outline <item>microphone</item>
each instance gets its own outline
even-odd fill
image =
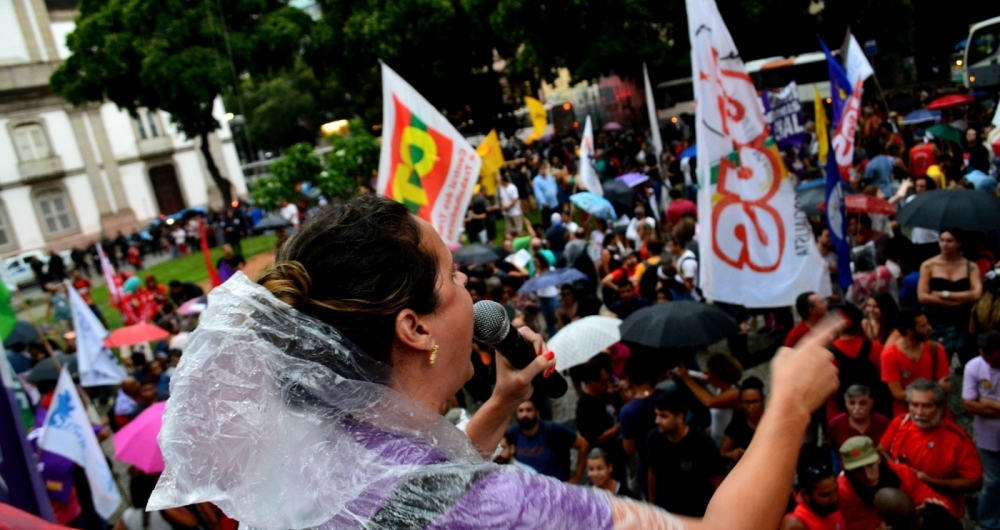
[[[515,368],[522,369],[535,360],[537,353],[529,343],[523,338],[519,332],[511,327],[504,307],[497,302],[486,300],[482,300],[474,304],[474,337],[477,341],[493,346],[497,351],[505,356]],[[554,372],[546,379],[541,373],[532,381],[536,388],[543,388],[550,397],[558,398],[564,395],[568,388],[565,380],[558,372]]]

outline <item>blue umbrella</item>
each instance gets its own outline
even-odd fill
[[[537,292],[548,287],[552,287],[587,279],[586,275],[580,271],[574,268],[567,268],[553,270],[541,276],[526,281],[518,291],[519,294],[527,294]]]
[[[901,123],[905,125],[939,120],[941,116],[941,112],[937,110],[918,109],[908,114],[902,119]]]
[[[592,192],[581,192],[570,196],[570,201],[577,207],[591,215],[614,221],[618,219],[612,204],[606,199]]]
[[[697,145],[691,145],[683,150],[678,158],[680,159],[693,157],[697,157]]]

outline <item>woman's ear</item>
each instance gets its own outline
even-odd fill
[[[411,309],[404,309],[396,316],[395,327],[396,339],[401,343],[407,347],[416,350],[431,350],[433,346],[433,340],[421,317],[416,312]]]

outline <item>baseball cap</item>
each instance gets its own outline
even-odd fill
[[[839,450],[842,457],[844,470],[848,471],[860,468],[878,462],[880,458],[872,441],[868,436],[855,436],[846,440],[842,445]]]
[[[556,223],[560,223],[562,222],[562,218],[560,214],[558,213],[553,213],[550,218],[550,222],[554,224]]]

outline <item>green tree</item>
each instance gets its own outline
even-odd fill
[[[199,139],[200,149],[211,177],[218,187],[226,204],[232,200],[231,183],[222,176],[209,150],[208,135],[220,126],[212,114],[213,103],[238,75],[273,71],[290,65],[312,23],[309,15],[278,0],[80,0],[75,30],[66,37],[71,56],[54,73],[51,80],[53,89],[75,105],[109,100],[133,114],[141,107],[165,110],[185,137]]]
[[[323,171],[323,164],[319,156],[314,153],[313,145],[308,142],[302,142],[287,149],[283,157],[277,160],[270,166],[268,175],[255,181],[252,187],[251,194],[253,200],[266,210],[273,210],[278,206],[282,199],[295,203],[301,195],[299,191],[303,183],[314,182]]]
[[[352,195],[361,184],[367,186],[373,174],[378,168],[381,147],[377,139],[369,134],[360,120],[353,120],[350,125],[349,134],[343,137],[336,135],[327,138],[333,148],[327,157],[327,169],[321,173],[317,185],[327,198],[346,198]]]
[[[379,60],[383,61],[397,72],[438,108],[443,110],[456,125],[474,130],[486,130],[504,108],[499,74],[493,70],[493,37],[484,17],[475,16],[467,7],[477,7],[474,0],[320,0],[323,16],[312,32],[306,57],[323,86],[322,107],[340,116],[358,116],[368,123],[380,123],[382,90]]]
[[[285,148],[300,142],[314,143],[324,118],[318,106],[315,95],[319,87],[311,69],[300,60],[293,69],[280,71],[269,77],[259,76],[247,76],[240,81],[239,93],[232,89],[226,89],[224,100],[227,109],[244,114],[245,131],[248,135],[254,149],[279,152]]]

